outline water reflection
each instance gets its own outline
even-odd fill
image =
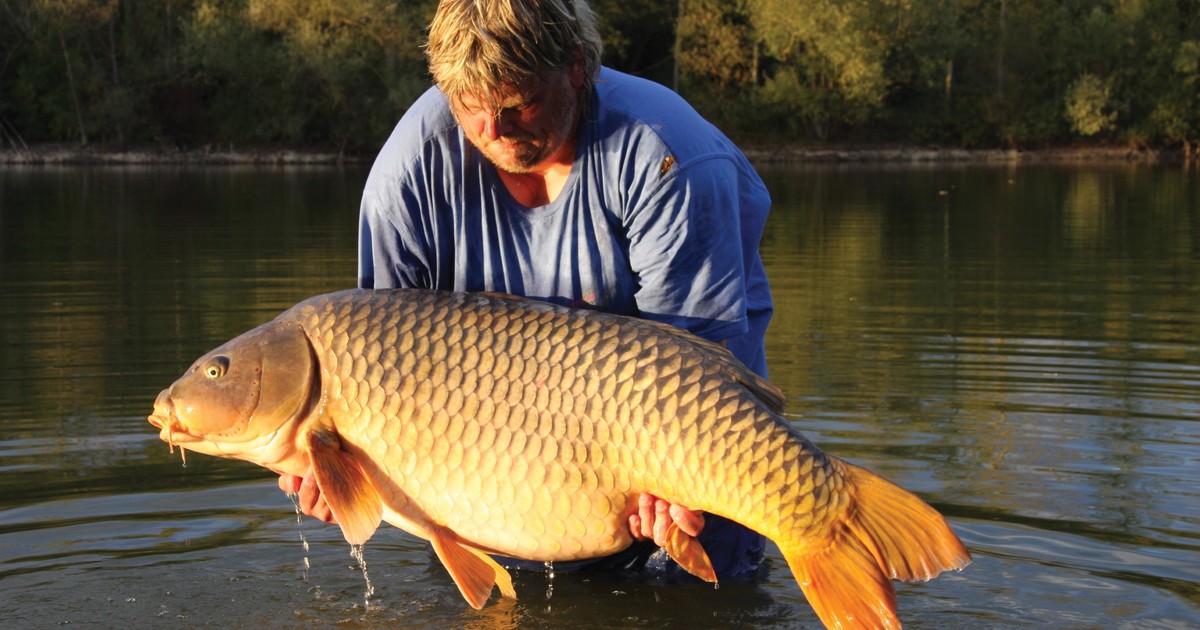
[[[1156,168],[801,168],[763,169],[776,203],[762,248],[778,306],[767,343],[773,379],[790,395],[790,415],[815,441],[920,493],[948,515],[977,558],[966,572],[899,588],[902,617],[910,627],[1200,626],[1200,255],[1200,189],[1190,172]],[[144,420],[155,395],[198,355],[308,296],[353,285],[357,198],[366,172],[352,169],[0,169],[0,488],[0,611],[23,627],[74,624],[199,627],[313,626],[388,627],[814,626],[815,620],[774,548],[768,555],[773,567],[757,582],[709,587],[629,582],[611,576],[517,575],[521,600],[476,611],[465,609],[456,589],[422,544],[387,527],[365,550],[373,596],[335,528],[297,519],[269,475],[250,465],[196,456],[185,470]]]
[[[1199,196],[1187,174],[1159,171],[962,169],[948,172],[866,174],[866,187],[881,194],[847,194],[844,204],[829,199],[861,177],[855,170],[823,174],[824,185],[787,199],[794,209],[773,217],[772,279],[782,307],[773,328],[772,374],[787,391],[806,393],[792,404],[806,430],[888,474],[951,505],[950,511],[1031,526],[1029,537],[1004,529],[1005,544],[985,543],[984,548],[1020,547],[1019,556],[1052,563],[1077,533],[1089,538],[1067,567],[1160,586],[1195,604],[1197,571],[1191,565],[1196,549],[1200,398],[1197,299],[1200,295]],[[1180,549],[1187,562],[1156,562]],[[780,232],[794,240],[790,248],[779,248]]]

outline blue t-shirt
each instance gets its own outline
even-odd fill
[[[360,219],[359,285],[365,288],[411,287],[461,291],[494,291],[666,322],[726,345],[748,367],[766,377],[764,335],[774,307],[758,249],[771,200],[763,182],[737,147],[674,92],[655,83],[603,68],[580,126],[575,159],[567,182],[557,197],[545,206],[529,208],[513,200],[492,164],[464,137],[442,92],[432,87],[409,108],[378,155],[364,189]],[[700,537],[720,576],[751,573],[762,553],[762,538],[730,522],[730,527],[706,526]],[[718,566],[720,556],[735,559],[730,566]]]
[[[763,340],[773,305],[758,248],[771,200],[763,183],[738,148],[675,93],[661,85],[603,68],[595,84],[595,95],[581,125],[575,160],[567,183],[554,202],[530,209],[513,200],[493,167],[463,136],[442,93],[432,87],[408,110],[381,151],[367,181],[361,205],[359,285],[365,288],[414,287],[464,291],[496,291],[667,322],[714,341],[726,340],[730,350],[752,370],[767,376]]]

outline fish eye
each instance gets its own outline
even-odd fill
[[[225,374],[229,366],[229,359],[224,356],[216,356],[211,359],[203,366],[204,375],[210,379],[215,379],[219,378]]]

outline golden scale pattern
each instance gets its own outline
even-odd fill
[[[343,293],[311,300],[294,309],[313,341],[320,361],[328,409],[342,437],[385,466],[392,482],[433,519],[479,545],[533,560],[564,560],[607,553],[624,547],[630,539],[624,521],[639,490],[735,519],[777,541],[810,538],[847,500],[831,461],[736,379],[741,367],[718,351],[657,324],[590,311],[574,311],[497,296],[408,291]]]

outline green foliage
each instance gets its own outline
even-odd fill
[[[1084,138],[1191,146],[1200,143],[1200,4],[1175,0],[678,0],[653,4],[631,0],[592,0],[605,38],[607,64],[675,86],[703,113],[739,139],[779,141],[900,141],[985,146],[1049,144]],[[200,146],[292,146],[370,153],[380,145],[407,105],[430,84],[420,46],[437,0],[0,0],[0,147],[42,142]]]
[[[314,143],[339,148],[365,148],[379,144],[404,109],[427,85],[419,48],[420,30],[413,27],[422,9],[383,0],[319,0],[297,3],[281,0],[254,0],[218,3],[205,0],[184,24],[185,55],[196,73],[198,87],[207,95],[209,136],[216,142],[301,145]]]
[[[1166,141],[1186,143],[1200,143],[1200,40],[1188,40],[1180,43],[1173,59],[1164,92],[1163,98],[1159,99],[1149,117],[1148,125],[1159,132]]]
[[[753,85],[755,76],[753,32],[741,0],[688,0],[680,4],[683,8],[677,22],[679,45],[677,61],[681,72],[689,75],[694,84],[706,90],[717,100],[736,96],[747,86]]]
[[[1066,98],[1066,114],[1073,130],[1081,135],[1090,136],[1111,130],[1116,120],[1116,114],[1111,108],[1112,82],[1091,74],[1084,74],[1068,88]]]

